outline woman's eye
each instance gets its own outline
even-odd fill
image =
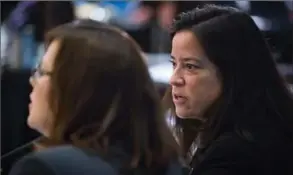
[[[198,66],[191,64],[185,64],[185,67],[189,70],[193,70],[198,68]]]
[[[171,65],[172,63],[173,68],[177,67],[176,66],[176,63],[172,60],[170,60]]]

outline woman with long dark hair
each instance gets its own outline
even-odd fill
[[[185,159],[190,168],[190,173],[195,175],[262,174],[285,174],[289,172],[289,155],[292,143],[293,133],[293,100],[287,86],[277,70],[268,46],[258,28],[250,16],[234,8],[214,5],[205,5],[204,7],[195,9],[178,15],[173,24],[171,60],[173,67],[173,72],[170,82],[170,88],[164,99],[167,110],[171,111],[170,120],[175,134],[185,154]]]

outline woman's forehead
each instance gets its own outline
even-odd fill
[[[59,51],[60,46],[61,42],[60,40],[53,40],[49,45],[43,57],[40,61],[40,64],[39,65],[44,68],[52,70],[51,69],[53,68],[53,64],[56,57]]]

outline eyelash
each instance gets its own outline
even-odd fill
[[[198,66],[188,63],[185,63],[184,66],[184,68],[187,68],[189,70],[193,70],[199,68]],[[173,66],[173,68],[176,67],[176,63],[172,60],[170,60],[170,61]]]
[[[199,67],[192,64],[187,63],[183,66],[189,69],[190,70],[197,69]]]
[[[169,60],[169,62],[173,65],[171,66],[175,67],[176,63],[172,60]]]

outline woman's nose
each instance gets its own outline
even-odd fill
[[[174,70],[174,71],[170,79],[170,84],[173,86],[180,86],[184,85],[184,80],[182,76],[178,75],[178,72]]]
[[[35,84],[35,79],[31,76],[29,79],[29,83],[30,83],[33,88]]]

